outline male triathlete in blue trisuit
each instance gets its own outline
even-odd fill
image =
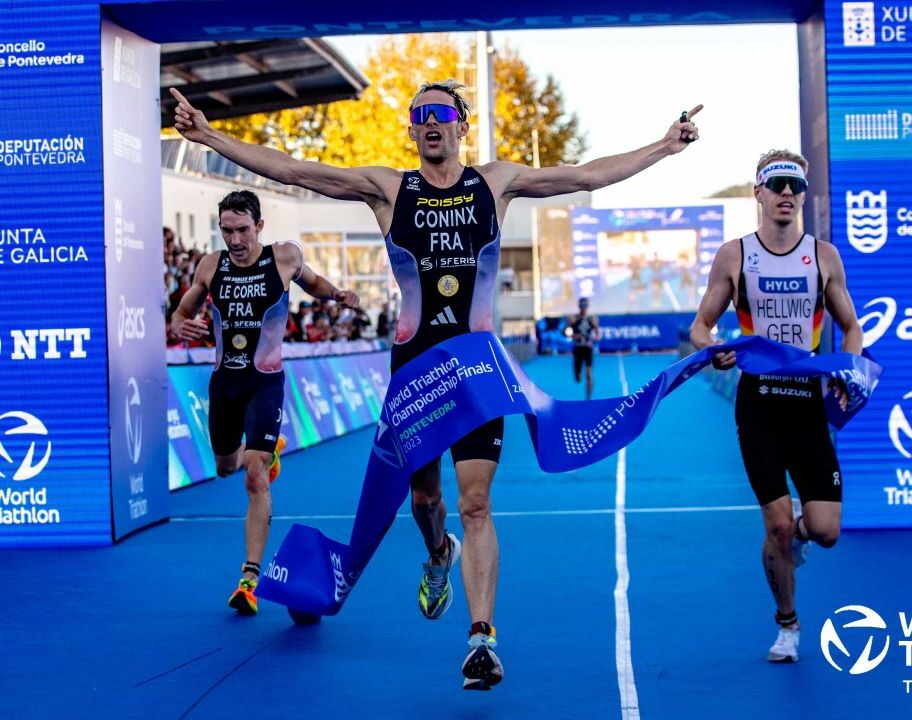
[[[360,303],[354,292],[337,290],[327,279],[314,273],[303,261],[303,249],[294,241],[265,246],[258,241],[264,225],[258,196],[247,190],[229,193],[219,204],[219,225],[227,250],[206,254],[199,262],[193,282],[172,317],[172,329],[181,338],[192,342],[209,332],[206,322],[195,317],[211,293],[217,358],[209,385],[209,433],[218,475],[224,477],[244,467],[249,501],[246,523],[246,556],[239,585],[229,599],[229,605],[243,615],[257,613],[255,590],[268,533],[271,513],[270,483],[277,477],[284,439],[280,434],[284,393],[284,373],[282,363],[282,342],[288,315],[288,289],[292,281],[315,297],[335,300],[353,308]]]
[[[403,300],[392,357],[394,370],[439,341],[470,331],[493,331],[492,310],[499,260],[500,230],[508,205],[515,197],[544,197],[604,187],[627,179],[667,156],[681,151],[699,135],[690,118],[702,109],[701,105],[673,124],[662,139],[640,149],[581,165],[534,169],[508,161],[467,168],[459,162],[459,145],[469,131],[468,106],[457,82],[451,81],[423,84],[410,104],[408,135],[418,148],[420,168],[405,172],[385,167],[338,168],[319,163],[299,161],[273,149],[243,143],[211,129],[203,115],[175,90],[170,90],[177,101],[175,126],[185,138],[206,145],[244,167],[279,182],[298,185],[333,198],[365,201],[372,209],[384,236]],[[455,443],[452,449],[459,489],[459,509],[464,531],[463,545],[445,529],[446,511],[442,498],[439,460],[412,476],[412,511],[430,554],[419,588],[419,609],[429,620],[441,617],[451,603],[450,569],[463,554],[462,574],[470,612],[469,651],[462,668],[465,688],[487,690],[502,680],[503,668],[497,656],[493,619],[500,551],[491,517],[490,488],[500,455],[503,419],[490,422]]]

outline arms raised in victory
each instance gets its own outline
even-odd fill
[[[590,191],[623,181],[644,170],[669,155],[679,153],[699,137],[698,129],[690,120],[704,107],[700,104],[684,115],[686,120],[680,119],[674,122],[661,140],[633,151],[617,155],[600,158],[578,166],[561,166],[536,169],[514,163],[500,162],[490,164],[489,174],[501,183],[506,197],[546,197],[579,191]]]
[[[193,107],[178,90],[171,88],[170,92],[178,102],[175,111],[175,128],[188,140],[208,146],[226,158],[260,175],[288,185],[297,185],[335,199],[363,201],[373,206],[387,201],[389,189],[395,192],[401,176],[397,171],[382,167],[340,168],[321,163],[297,160],[275,149],[243,142],[228,136],[212,128],[201,111]]]

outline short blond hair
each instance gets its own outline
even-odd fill
[[[460,91],[460,90],[466,86],[451,78],[444,81],[434,82],[424,82],[419,88],[409,105],[409,112],[415,108],[420,97],[424,93],[433,90],[438,90],[446,93],[454,99],[454,103],[461,120],[465,121],[471,110],[471,106]]]
[[[809,166],[808,162],[802,155],[794,153],[788,150],[782,149],[780,150],[771,150],[762,155],[757,164],[756,174],[758,175],[763,168],[775,161],[786,161],[795,163],[801,166],[807,176]]]

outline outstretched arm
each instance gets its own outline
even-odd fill
[[[364,201],[373,207],[389,201],[391,191],[395,194],[399,180],[399,173],[391,168],[375,167],[351,168],[340,168],[320,163],[297,160],[275,149],[243,142],[228,136],[212,128],[201,111],[193,107],[185,97],[175,88],[170,88],[171,95],[178,101],[175,111],[175,128],[188,140],[208,146],[223,156],[260,175],[288,185],[297,185],[335,199]]]
[[[592,191],[628,179],[667,156],[680,152],[699,138],[698,128],[690,121],[704,106],[698,105],[673,124],[661,140],[631,152],[600,158],[579,166],[563,166],[535,169],[513,163],[498,162],[491,165],[501,166],[490,171],[502,177],[503,194],[508,197],[546,197],[579,191]]]

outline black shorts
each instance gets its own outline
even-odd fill
[[[593,348],[585,346],[575,346],[573,350],[574,375],[579,375],[581,372],[583,364],[590,368],[593,364]]]
[[[475,429],[451,446],[451,454],[454,463],[465,460],[481,459],[499,462],[501,454],[504,431],[504,418],[496,418]]]
[[[803,504],[812,501],[842,501],[842,477],[826,418],[820,381],[817,377],[790,381],[770,380],[766,377],[743,374],[737,389],[735,414],[741,453],[750,483],[761,507],[790,493],[785,476],[787,472]]]
[[[212,448],[216,456],[231,456],[240,446],[244,435],[247,449],[272,453],[275,449],[282,421],[284,394],[284,371],[273,374],[252,373],[249,377],[218,372],[212,374],[209,386],[209,429]]]

